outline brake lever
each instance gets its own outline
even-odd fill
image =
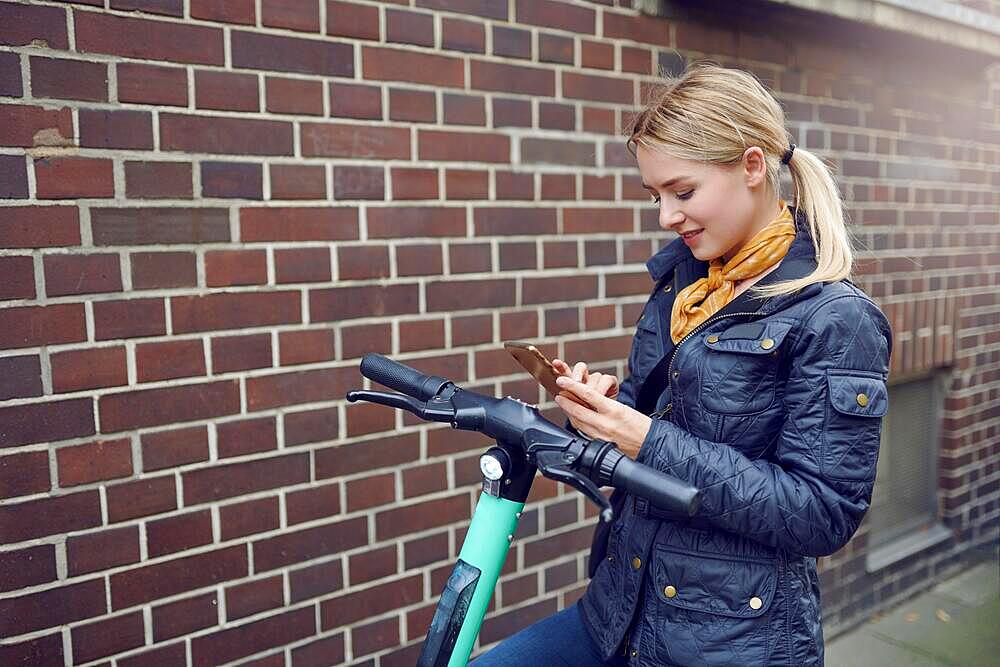
[[[452,422],[455,417],[455,411],[448,402],[434,399],[425,403],[407,395],[399,393],[392,393],[364,390],[352,390],[347,393],[346,398],[349,402],[366,401],[409,411],[421,418],[429,421]]]
[[[606,523],[611,522],[614,518],[614,511],[609,501],[599,489],[594,482],[567,465],[567,459],[571,462],[576,459],[571,455],[567,456],[567,452],[555,450],[545,450],[537,453],[535,457],[535,464],[545,477],[565,483],[575,488],[582,493],[600,508],[600,520]]]

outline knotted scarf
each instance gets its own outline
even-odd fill
[[[721,257],[710,261],[708,277],[700,279],[678,292],[672,307],[670,329],[672,339],[676,344],[688,333],[724,307],[735,297],[737,282],[753,277],[767,270],[783,259],[796,235],[795,221],[784,199],[778,199],[782,210],[775,219],[759,232],[726,263]]]

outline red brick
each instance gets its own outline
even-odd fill
[[[443,253],[440,245],[434,244],[419,244],[417,245],[399,245],[395,247],[397,275],[401,277],[421,275],[439,275],[443,273]]]
[[[220,510],[221,539],[226,540],[242,537],[253,534],[277,529],[280,525],[279,507],[277,497],[270,497],[222,506]]]
[[[399,321],[400,352],[430,349],[441,349],[445,347],[445,328],[443,319],[435,320],[409,321]]]
[[[219,208],[147,208],[91,208],[91,221],[95,245],[138,245],[219,242],[230,241],[228,210]]]
[[[414,122],[433,123],[437,121],[437,98],[433,91],[390,88],[389,93],[390,120]]]
[[[27,163],[22,155],[1,155],[0,160],[0,198],[7,199],[24,199],[28,198]],[[0,94],[2,94],[3,80],[3,71],[0,69]],[[0,55],[0,68],[3,66],[3,59]]]
[[[51,487],[47,452],[41,451],[36,451],[0,457],[0,498],[7,498],[49,491]]]
[[[32,306],[0,309],[0,346],[10,349],[12,348],[82,341],[86,339],[86,328],[82,304],[60,304],[48,306]]]
[[[497,56],[524,59],[530,60],[532,55],[532,36],[530,31],[498,25],[493,25],[492,34],[493,54]]]
[[[226,615],[228,621],[246,617],[267,610],[283,606],[284,602],[283,584],[281,575],[235,585],[226,589]]]
[[[380,200],[385,198],[385,184],[384,169],[380,167],[352,166],[335,166],[333,172],[333,187],[334,197],[339,200],[358,199],[371,199]]]
[[[359,239],[358,213],[357,208],[293,207],[268,207],[264,208],[240,208],[241,239],[245,242],[278,241],[334,241]]]
[[[471,88],[480,90],[511,93],[544,97],[553,97],[555,93],[555,78],[553,70],[477,60],[471,60]]]
[[[463,60],[454,57],[421,53],[410,50],[368,46],[362,46],[362,63],[363,77],[368,80],[402,81],[443,87],[464,88],[465,82]]]
[[[239,626],[200,636],[191,641],[192,667],[205,667],[235,660],[270,648],[294,643],[316,634],[314,609],[303,608],[269,617]]]
[[[394,427],[394,415],[380,406],[369,403],[360,403],[346,406],[347,437],[351,438],[372,433],[391,431]]]
[[[332,440],[338,437],[339,420],[337,408],[324,408],[291,413],[286,413],[284,419],[285,441],[286,446],[291,446],[324,440]]]
[[[41,199],[72,199],[92,197],[97,198],[114,197],[114,183],[111,160],[105,159],[70,157],[53,157],[35,160],[34,164],[37,196]]]
[[[268,333],[239,336],[216,337],[212,339],[212,372],[216,374],[258,368],[263,368],[272,366],[271,338]]]
[[[455,237],[466,236],[466,213],[464,207],[398,206],[368,209],[368,224],[369,238],[406,238],[451,236]]]
[[[556,234],[556,210],[549,208],[477,208],[474,213],[475,236],[493,236],[535,234]]]
[[[611,12],[603,12],[603,33],[605,38],[622,39],[667,47],[671,46],[669,24],[666,20],[656,17],[646,16],[639,14],[623,14]],[[679,34],[691,24],[685,24],[684,28],[678,29]]]
[[[418,131],[418,152],[420,160],[428,160],[499,163],[508,163],[511,158],[510,138],[500,134],[426,130]]]
[[[180,641],[173,644],[163,645],[151,650],[131,654],[127,657],[117,658],[116,663],[117,667],[145,667],[149,665],[180,665],[186,662],[186,647],[184,642]]]
[[[168,639],[192,633],[199,630],[219,624],[218,603],[214,591],[161,605],[152,607],[153,640],[158,642]]]
[[[209,456],[208,435],[206,426],[196,426],[144,434],[141,437],[143,468],[147,472],[207,460]]]
[[[366,244],[354,246],[342,245],[337,247],[338,265],[338,280],[357,280],[377,278],[386,278],[390,276],[389,253],[387,246]],[[368,215],[371,215],[371,208]]]
[[[148,552],[150,559],[212,543],[213,535],[211,512],[207,509],[183,514],[146,522]]]
[[[204,587],[216,585],[221,582],[246,576],[248,572],[247,552],[244,544],[168,561],[113,574],[110,578],[112,609],[117,610]]]
[[[216,425],[217,437],[217,446],[219,459],[277,449],[276,423],[274,417],[263,417],[265,418],[245,419],[237,421],[220,423]]]
[[[351,631],[352,641],[352,651],[355,656],[364,656],[392,646],[397,646],[400,642],[399,618],[392,617],[354,627]]]
[[[105,587],[103,579],[90,580],[17,597],[0,599],[0,635],[11,637],[46,628],[58,626],[104,614],[107,609]]]
[[[266,81],[266,98],[265,102],[267,111],[273,113],[278,113],[316,115],[323,115],[324,111],[323,100],[323,82],[267,76]]]
[[[77,60],[36,57],[30,57],[31,82],[33,98],[52,98],[104,102],[108,101],[108,77],[107,64]]]
[[[318,32],[320,28],[319,4],[315,2],[302,2],[298,0],[262,0],[261,19],[264,26],[274,27],[309,32]]]
[[[13,551],[0,552],[0,592],[12,591],[50,582],[56,579],[55,545],[46,544]]]
[[[382,97],[381,90],[378,86],[366,85],[344,84],[331,82],[329,86],[330,108],[330,116],[363,119],[372,119],[381,120],[383,116],[382,111]]]
[[[101,53],[131,58],[198,64],[225,65],[223,32],[218,28],[173,22],[129,18],[95,12],[74,10],[76,47],[79,52]]]
[[[261,164],[252,163],[210,162],[201,162],[201,171],[202,197],[209,198],[226,198],[263,199],[263,168]]]
[[[414,433],[401,436],[390,436],[347,445],[341,445],[315,450],[316,479],[324,479],[410,463],[419,457],[419,439]],[[348,497],[349,506],[351,493]]]
[[[11,544],[41,537],[91,528],[102,524],[99,493],[96,489],[74,493],[54,496],[19,503],[0,506],[0,534],[4,535],[5,544]],[[6,614],[0,614],[2,620]]]
[[[336,408],[323,408],[290,413],[286,413],[284,421],[285,441],[285,446],[291,446],[325,440],[334,440],[338,437],[339,417]],[[353,435],[348,428],[349,436]]]
[[[321,606],[321,625],[323,629],[331,629],[376,616],[387,611],[410,605],[419,602],[423,599],[423,579],[421,575],[412,575],[405,578],[387,582],[383,584],[322,601]]]
[[[324,167],[317,165],[290,165],[270,164],[270,176],[271,200],[277,200],[326,199],[326,175]]]
[[[231,36],[232,63],[234,67],[283,72],[294,72],[324,76],[354,77],[354,49],[352,45],[322,40],[304,39],[252,32],[232,31]]]
[[[301,322],[300,299],[299,293],[294,291],[276,292],[210,294],[203,296],[174,297],[171,302],[173,329],[175,333],[186,333],[225,329],[239,329],[248,327]]]
[[[489,198],[489,173],[485,171],[457,169],[447,169],[445,177],[447,198],[456,200],[485,199]]]
[[[262,250],[220,250],[205,252],[206,284],[210,287],[265,284],[267,280],[267,263],[266,252]]]
[[[447,17],[442,17],[441,22],[441,48],[447,50],[456,50],[471,53],[485,53],[485,30],[483,24],[477,22]]]
[[[35,146],[71,146],[73,137],[72,120],[69,108],[51,110],[33,106],[0,104],[0,145],[29,148]]]
[[[508,127],[532,127],[532,106],[530,101],[522,99],[511,99],[494,96],[493,101],[493,127],[497,128]]]
[[[309,297],[311,319],[316,322],[334,321],[363,317],[410,314],[418,312],[419,302],[419,292],[417,284],[390,284],[385,286],[374,285],[311,290]]]
[[[24,5],[20,4],[0,4],[0,44],[15,46],[26,46],[36,41],[43,43],[46,48],[64,50],[68,48],[68,41],[66,25],[66,11],[62,8]]]
[[[281,534],[275,537],[258,540],[252,544],[255,569],[261,572],[283,567],[294,563],[328,556],[366,544],[368,536],[366,517],[356,517],[338,522],[325,524],[311,528]]]
[[[433,47],[435,42],[434,16],[428,13],[421,13],[398,9],[386,9],[386,42],[392,42],[410,44],[427,47]]]
[[[102,340],[158,335],[166,333],[164,300],[156,298],[138,299],[94,302],[95,339]]]
[[[327,636],[310,643],[300,646],[292,650],[292,659],[294,667],[320,667],[330,664],[339,664],[345,660],[345,648],[344,633]]]
[[[194,74],[196,107],[205,109],[243,111],[259,111],[259,98],[258,79],[257,75],[229,72],[197,70]]]
[[[287,492],[286,497],[286,511],[289,525],[305,522],[336,515],[340,513],[340,483],[333,483],[293,492]]]
[[[118,101],[142,104],[185,107],[188,103],[187,73],[185,69],[176,67],[163,67],[141,64],[120,62],[116,64],[118,85]]]
[[[131,482],[126,482],[107,487],[108,520],[112,523],[171,511],[177,508],[175,482],[172,474],[159,477],[139,479]]]
[[[335,358],[334,336],[332,329],[319,329],[296,331],[284,331],[279,334],[280,359],[283,366],[328,361]]]
[[[462,494],[425,502],[401,508],[382,511],[376,514],[376,533],[379,540],[396,538],[401,535],[464,520],[470,514],[471,510],[468,494]]]
[[[472,315],[470,316],[452,318],[452,346],[472,345],[492,341],[493,337],[492,315]]]
[[[115,254],[61,255],[46,255],[43,260],[47,296],[59,296],[122,291],[121,271],[119,265],[119,256]]]
[[[294,248],[292,249],[278,249],[274,250],[275,279],[278,284],[309,282],[329,282],[331,278],[330,250],[326,248]]]
[[[69,575],[74,576],[138,562],[140,558],[139,533],[138,527],[134,525],[67,537],[66,543],[68,570]]]
[[[397,573],[397,546],[393,544],[377,549],[371,549],[364,553],[356,554],[349,558],[349,567],[351,584],[356,585],[388,577]]]
[[[337,558],[320,564],[301,568],[291,571],[289,576],[292,602],[298,602],[303,600],[320,596],[343,588],[342,558]]]
[[[415,168],[391,168],[393,199],[400,200],[427,199],[438,199],[438,173],[437,169]]]
[[[449,269],[452,274],[487,272],[492,271],[492,250],[489,243],[462,243],[460,244],[449,244]]]
[[[513,279],[499,280],[491,280],[444,281],[427,283],[427,311],[432,312],[481,308],[495,308],[515,305],[515,283]]]
[[[193,252],[145,252],[131,253],[130,258],[133,289],[151,289],[189,287],[197,286],[197,278],[196,257]]]
[[[292,155],[294,149],[291,122],[283,121],[227,117],[198,116],[164,113],[160,115],[160,149],[168,151],[248,155]]]
[[[498,200],[533,200],[535,191],[534,178],[531,173],[521,173],[496,171],[496,195]],[[476,214],[477,220],[479,216],[478,209]],[[550,210],[550,214],[554,215],[554,211]]]
[[[341,327],[342,359],[348,359],[357,358],[368,352],[391,353],[392,343],[392,336],[391,327],[385,323]]]
[[[301,124],[301,146],[303,155],[309,157],[334,157],[392,159],[410,160],[410,132],[408,128],[361,125],[353,125],[338,123],[315,123],[307,122]]]
[[[183,17],[183,0],[111,0],[110,5],[112,9],[119,9],[127,11],[136,11],[178,17]]]
[[[90,397],[38,403],[28,403],[0,408],[0,448],[89,436],[95,433],[92,399]]]
[[[234,380],[223,381],[143,390],[102,395],[99,399],[102,432],[113,432],[220,416],[239,412],[239,384]]]
[[[61,448],[56,451],[60,486],[65,487],[131,476],[133,470],[130,439],[100,440],[82,445]]]
[[[145,629],[142,611],[137,611],[132,613],[109,618],[73,628],[71,632],[74,662],[87,662],[140,647],[145,644]]]
[[[596,26],[596,11],[587,7],[569,5],[551,0],[516,0],[516,14],[518,22],[543,27],[560,29],[568,32],[594,34]],[[610,12],[605,12],[606,17]]]
[[[349,37],[359,39],[380,40],[379,24],[379,8],[374,6],[358,5],[352,2],[344,2],[337,0],[327,0],[327,33],[334,36]]]
[[[191,505],[309,481],[309,454],[292,454],[225,465],[221,465],[189,471],[183,474],[185,505]]]
[[[102,110],[80,109],[79,114],[80,136],[80,146],[94,148],[136,150],[147,150],[153,148],[152,116],[150,112],[131,110]]]
[[[125,161],[126,196],[131,199],[155,199],[166,198],[191,199],[193,195],[192,178],[192,167],[190,163],[178,162],[147,162]]]
[[[201,339],[183,340],[138,344],[135,351],[137,378],[138,382],[150,382],[184,377],[201,376],[206,374],[203,344]]]
[[[191,17],[207,20],[251,25],[255,23],[255,4],[253,0],[191,0],[190,5]]]
[[[0,275],[4,275],[8,281],[0,286],[0,299],[34,299],[36,295],[33,263],[33,259],[29,256],[9,256],[0,258]]]
[[[342,396],[355,381],[356,367],[346,367],[296,371],[249,378],[246,382],[247,400],[248,409],[252,411],[310,402],[330,400],[330,396]]]

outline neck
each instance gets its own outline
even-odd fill
[[[769,203],[761,208],[761,212],[755,215],[755,221],[749,233],[744,240],[739,243],[727,252],[723,254],[721,258],[724,264],[726,263],[740,251],[744,245],[779,216],[783,209],[780,204],[780,200],[776,197],[773,199],[769,199]]]

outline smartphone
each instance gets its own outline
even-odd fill
[[[562,389],[556,382],[556,378],[560,375],[556,370],[550,360],[546,357],[532,344],[521,342],[504,342],[504,348],[553,396],[561,395],[589,408],[593,409],[590,405],[570,392]]]

